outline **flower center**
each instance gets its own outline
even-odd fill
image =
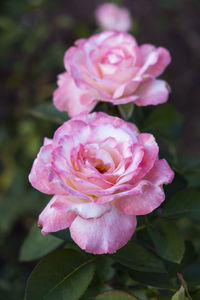
[[[119,63],[125,58],[124,55],[123,51],[120,49],[112,49],[112,50],[107,52],[102,61],[103,64],[110,64],[114,65]]]
[[[110,162],[109,160],[107,151],[104,150],[99,148],[97,145],[90,145],[90,146],[84,149],[84,157],[85,165],[89,166],[89,165],[96,169],[96,170],[102,174],[103,174],[109,170],[110,168]]]
[[[97,160],[95,165],[93,166],[102,174],[103,174],[108,171],[109,167],[109,166],[104,164],[102,161],[98,160]]]

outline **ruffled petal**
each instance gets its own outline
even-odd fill
[[[52,176],[53,172],[52,165],[51,166],[52,158],[52,145],[49,139],[47,141],[47,138],[44,142],[46,146],[42,146],[39,153],[38,153],[37,157],[34,161],[31,171],[29,175],[29,180],[33,187],[34,187],[40,191],[47,194],[63,194],[64,192],[60,185],[59,181],[57,179],[52,181],[53,177]]]
[[[90,112],[94,107],[96,104],[98,102],[94,100],[94,98],[90,92],[83,90],[79,89],[75,84],[74,81],[70,75],[66,72],[64,73],[59,75],[58,78],[58,85],[59,87],[54,91],[53,100],[54,104],[58,110],[63,111],[67,111],[70,117],[72,117],[84,111]]]
[[[83,113],[81,114],[77,117],[78,119],[83,121],[90,125],[91,124],[94,126],[110,125],[111,123],[115,128],[119,128],[123,130],[131,136],[134,143],[136,141],[136,137],[139,133],[138,129],[137,128],[133,123],[125,122],[121,119],[120,118],[111,116],[106,114],[102,112],[96,112],[98,113],[86,114],[88,113]],[[114,138],[113,135],[112,138]]]
[[[139,135],[138,138],[139,143],[143,146],[144,152],[143,158],[139,166],[141,169],[140,173],[138,174],[137,179],[138,180],[141,178],[150,171],[154,164],[158,156],[159,149],[158,144],[157,144],[153,135],[147,133],[143,133]],[[136,179],[135,177],[134,182]]]
[[[144,59],[144,64],[140,71],[140,74],[145,74],[143,73],[153,76],[151,77],[156,77],[163,73],[163,72],[167,66],[171,61],[171,57],[169,51],[166,49],[162,47],[155,48],[150,45],[142,45],[140,48],[142,53],[144,54],[143,61]]]
[[[138,194],[126,197],[119,199],[115,202],[115,206],[124,213],[130,215],[144,215],[150,213],[158,207],[159,207],[164,200],[165,199],[165,195],[163,191],[160,187],[154,185],[149,182],[147,184],[143,184],[141,191]]]
[[[148,174],[145,177],[145,179],[156,185],[168,184],[171,183],[174,177],[174,173],[165,159],[161,159],[156,161],[155,164]]]
[[[39,217],[38,226],[43,228],[42,229],[41,231],[43,235],[46,235],[52,232],[54,232],[62,230],[68,228],[76,217],[76,213],[69,211],[65,211],[57,210],[57,209],[53,207],[53,204],[56,200],[61,199],[65,199],[66,202],[66,196],[54,196],[49,202],[42,212]],[[69,206],[70,208],[70,204],[68,204]]]
[[[90,130],[89,129],[86,123],[86,122],[83,121],[79,119],[72,119],[66,122],[56,130],[54,134],[53,141],[54,147],[58,146],[59,145],[61,140],[62,140],[64,136],[69,136],[74,137],[75,135],[83,130],[86,130],[83,128],[87,127],[86,129]]]
[[[144,44],[140,46],[141,55],[142,55],[144,63],[146,61],[147,59],[147,58],[152,51],[156,49],[156,47],[154,45],[150,44]]]
[[[79,246],[81,248],[86,251],[94,254],[113,253],[125,245],[132,236],[135,230],[136,226],[136,217],[126,215],[117,210],[116,208],[112,207],[112,210],[101,217],[96,219],[84,219],[79,216],[75,219],[70,228],[71,237]]]
[[[134,79],[130,80],[130,79],[126,82],[123,84],[119,85],[119,86],[115,91],[113,95],[113,97],[112,102],[113,100],[117,101],[117,98],[120,102],[122,99],[129,98],[127,97],[132,95],[137,88],[143,81],[143,78],[139,76],[137,77],[131,77]],[[137,72],[139,69],[140,68],[137,68]],[[128,96],[125,96],[126,95]]]
[[[163,103],[164,103],[168,100],[168,96],[170,92],[170,88],[168,84],[165,81],[161,80],[150,80],[150,81],[143,83],[142,83],[136,91],[137,92],[135,92],[138,98],[135,100],[135,104],[139,105],[137,106],[157,105]]]
[[[83,218],[86,219],[100,218],[102,216],[106,213],[111,211],[112,207],[112,205],[108,203],[100,205],[99,204],[91,203],[86,203],[88,202],[82,203],[75,203],[71,202],[69,206],[69,202],[65,200],[69,197],[63,198],[65,197],[57,197],[55,201],[52,203],[51,207],[53,207],[58,210],[64,212],[69,212],[69,211],[73,212]]]

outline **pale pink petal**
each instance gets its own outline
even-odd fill
[[[71,71],[70,64],[72,60],[74,55],[76,54],[77,50],[78,49],[74,46],[70,47],[65,53],[64,58],[64,64],[65,68],[70,75],[71,73]],[[79,44],[79,39],[77,42],[77,47]],[[58,81],[59,79],[61,77],[58,77]],[[80,45],[81,47],[81,42]],[[84,45],[84,42],[83,43]],[[76,43],[75,44],[76,46]]]
[[[81,38],[77,40],[76,39],[75,44],[77,46],[83,46],[85,44],[86,40],[85,38]]]
[[[148,186],[152,184],[149,181],[145,180],[140,180],[138,184],[133,186],[134,185],[128,184],[114,185],[112,188],[105,190],[104,194],[102,193],[100,194],[99,192],[99,197],[96,201],[96,203],[101,204],[113,201],[118,201],[118,199],[122,199],[127,198],[130,196],[141,194],[145,186]]]
[[[163,191],[160,187],[154,185],[149,182],[149,183],[143,185],[142,188],[141,192],[135,195],[130,196],[119,199],[115,202],[115,206],[124,213],[130,215],[144,215],[150,213],[155,209],[161,205],[165,198],[165,195]]]
[[[83,121],[80,119],[75,119],[75,118],[66,122],[61,126],[57,129],[54,135],[53,140],[54,146],[59,145],[65,136],[70,136],[70,138],[73,138],[74,146],[79,144],[84,140],[86,140],[90,134],[90,129],[87,123]],[[78,138],[82,137],[82,141],[77,142],[75,145],[75,142],[78,141],[74,139],[76,135],[80,137]]]
[[[148,174],[145,177],[145,179],[150,181],[152,183],[158,185],[167,184],[171,183],[174,177],[174,173],[165,159],[161,159],[156,161],[155,164]]]
[[[143,52],[145,55],[143,59],[144,59],[144,64],[140,71],[140,74],[145,74],[143,73],[153,76],[151,77],[156,77],[163,73],[163,72],[168,65],[171,61],[171,57],[169,51],[166,49],[162,47],[154,48],[152,46],[152,51],[149,51],[151,46],[149,45],[144,45],[140,47],[140,49],[143,48]],[[144,50],[143,46],[144,47],[146,48]],[[148,54],[148,55],[145,54],[149,53]],[[147,49],[148,47],[148,51]]]
[[[96,127],[93,132],[94,136],[94,141],[98,142],[100,140],[105,140],[110,136],[116,139],[118,143],[121,142],[129,142],[131,139],[130,135],[127,133],[122,129],[118,127],[117,128],[112,125],[114,124],[106,124],[99,127]]]
[[[123,98],[115,99],[111,101],[108,102],[112,102],[114,106],[115,105],[124,104],[132,102],[135,103],[138,98],[138,96],[134,94],[133,95],[123,96]]]
[[[83,218],[86,219],[100,218],[102,216],[106,213],[110,212],[112,208],[112,206],[110,203],[100,204],[91,203],[87,202],[83,203],[76,203],[71,202],[69,206],[69,202],[66,201],[67,197],[66,198],[62,197],[57,197],[57,199],[52,203],[51,207],[53,207],[58,210],[64,212],[69,212],[69,211],[73,212]]]
[[[106,114],[102,112],[99,112],[90,114],[83,113],[76,117],[83,121],[98,127],[99,126],[112,124],[115,128],[119,128],[123,130],[130,135],[134,143],[136,140],[136,136],[137,136],[139,132],[135,124],[127,122],[125,122],[121,119],[120,118],[111,116]],[[113,135],[112,138],[114,138]]]
[[[43,146],[47,146],[46,145],[52,144],[53,140],[45,137],[44,139]]]
[[[156,49],[156,47],[154,45],[150,44],[144,44],[140,46],[141,55],[142,55],[144,63],[146,61],[149,55],[152,51]]]
[[[90,92],[79,89],[75,84],[74,81],[70,75],[66,72],[64,73],[59,75],[58,80],[58,86],[59,86],[55,91],[53,97],[54,104],[58,110],[63,111],[67,111],[70,117],[77,115],[83,111],[85,111],[89,112],[93,109],[97,102],[97,101],[94,100],[94,97]]]
[[[163,103],[165,103],[168,99],[168,98],[170,91],[169,85],[164,81],[162,80],[158,80],[154,79],[156,80],[151,80],[147,82],[141,84],[135,92],[138,97],[139,98],[135,100],[135,104],[139,105],[137,106],[157,105]]]
[[[158,144],[157,144],[153,135],[146,133],[140,133],[142,134],[138,135],[138,140],[141,145],[143,145],[144,153],[143,158],[139,166],[142,169],[137,177],[137,181],[138,180],[144,176],[153,166],[158,156],[159,149]],[[136,181],[136,178],[135,177],[134,182]]]
[[[91,44],[91,48],[93,49],[98,46],[99,48],[99,46],[104,48],[105,46],[108,47],[114,47],[118,46],[122,44],[122,46],[125,41],[126,45],[126,46],[133,47],[137,46],[137,43],[135,38],[131,35],[125,32],[123,32],[115,30],[106,30],[108,31],[104,31],[99,34],[95,34],[90,37],[87,41]]]
[[[116,88],[118,87],[119,83],[114,80],[99,77],[99,74],[97,75],[84,69],[81,72],[81,67],[78,65],[73,65],[72,67],[71,65],[72,72],[72,76],[76,85],[80,90],[85,90],[83,91],[87,92],[89,91],[93,96],[94,94],[94,99],[99,100],[106,99],[112,96]]]
[[[132,153],[132,158],[131,162],[129,166],[123,174],[118,178],[117,183],[118,185],[129,181],[136,176],[141,172],[142,166],[139,166],[141,163],[144,156],[144,151],[145,153],[143,146],[139,144],[137,144],[133,146]]]
[[[102,217],[94,219],[84,219],[79,216],[74,220],[70,228],[71,237],[82,249],[94,254],[113,253],[125,245],[132,236],[135,230],[136,226],[136,216],[129,216],[122,213],[113,207],[111,211],[107,213],[105,213]]]
[[[141,83],[143,80],[143,79],[139,77],[132,80],[127,80],[129,81],[123,84],[124,85],[119,85],[119,86],[115,91],[113,95],[113,99],[122,98],[120,97],[125,98],[125,95],[129,95],[130,96],[137,88]],[[120,101],[123,99],[117,99]]]
[[[47,140],[45,140],[46,146],[42,146],[39,153],[38,153],[37,157],[34,161],[31,171],[29,175],[29,180],[33,187],[34,187],[40,191],[47,194],[63,194],[64,192],[58,180],[52,180],[51,178],[53,171],[51,163],[52,163],[52,144],[50,143],[48,144]]]
[[[62,147],[54,149],[52,167],[53,173],[50,178],[53,183],[55,182],[59,184],[61,191],[58,191],[57,195],[58,194],[66,194],[75,197],[77,197],[83,200],[91,201],[94,199],[90,196],[85,194],[84,191],[76,189],[75,185],[74,184],[74,176],[70,169],[68,169],[68,164],[67,166],[66,161],[60,154],[60,148],[62,151]],[[92,184],[88,183],[89,187]]]
[[[51,205],[58,199],[65,199],[65,202],[67,197],[65,196],[54,196],[49,202],[42,212],[39,217],[38,226],[43,228],[41,232],[45,235],[50,234],[48,233],[59,231],[68,228],[76,217],[76,213],[72,212],[64,212],[56,209]]]
[[[111,187],[104,190],[86,190],[84,191],[88,194],[92,194],[91,193],[98,199],[95,199],[95,203],[102,204],[108,202],[110,202],[116,198],[121,197],[123,197],[123,195],[130,194],[132,190],[131,191],[132,185],[130,184],[124,184],[120,185],[114,185]]]
[[[96,191],[98,190],[101,191],[107,189],[113,185],[112,183],[106,180],[106,176],[105,178],[99,174],[89,175],[81,176],[81,173],[80,176],[82,178],[76,178],[72,177],[71,180],[71,181],[76,189],[81,190],[82,190],[84,194],[89,194],[96,195]],[[77,173],[77,176],[79,176],[79,173]]]
[[[62,178],[63,173],[60,173],[60,177],[59,177],[61,182],[60,184],[62,188],[62,192],[64,189],[65,194],[75,197],[80,199],[80,201],[94,201],[92,196],[90,195],[88,195],[82,191],[76,190],[76,189],[73,184],[73,180],[70,180],[70,178]],[[62,194],[64,194],[63,192]]]

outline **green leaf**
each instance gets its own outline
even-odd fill
[[[115,269],[112,267],[113,263],[113,259],[109,256],[105,255],[100,255],[96,261],[96,272],[100,278],[104,281],[108,281],[112,279],[115,273]]]
[[[92,262],[95,260],[95,256],[87,260],[85,256],[74,250],[68,249],[62,249],[50,254],[43,259],[36,267],[33,271],[29,278],[26,289],[25,296],[25,300],[34,300],[38,299],[49,300],[53,300],[57,299],[62,300],[68,300],[66,299],[74,300],[79,299],[81,295],[85,292],[92,279],[94,274],[95,266]]]
[[[175,283],[169,278],[167,274],[162,273],[144,272],[140,272],[133,270],[129,271],[129,272],[132,279],[140,283],[141,283],[155,287],[159,288],[163,288],[168,289],[176,287]]]
[[[181,175],[176,172],[175,171],[175,176],[171,184],[164,186],[164,189],[167,199],[169,199],[177,193],[184,189],[188,187],[186,179]]]
[[[132,292],[131,290],[131,293],[136,297],[138,297],[138,299],[143,300],[149,300],[148,296],[147,295],[148,291],[147,293],[147,289],[144,288],[146,287],[140,288],[142,287],[138,287],[138,290],[135,286]]]
[[[199,156],[189,156],[183,155],[179,153],[177,159],[176,163],[175,161],[174,167],[179,173],[183,175],[186,180],[187,180],[189,187],[195,187],[200,186],[200,160]]]
[[[163,216],[167,217],[172,218],[186,217],[194,219],[199,220],[200,210],[200,188],[188,188],[178,193],[168,201],[164,207],[163,212]]]
[[[171,222],[161,219],[160,219],[151,226],[148,226],[147,230],[160,256],[169,261],[176,263],[180,263],[183,257],[185,248],[184,245],[184,241],[180,232],[175,223],[170,221]]]
[[[185,281],[186,281],[189,286],[196,286],[200,285],[200,264],[192,264],[184,268],[182,272],[181,272]]]
[[[61,112],[56,109],[52,103],[43,103],[45,104],[40,104],[38,105],[34,108],[29,111],[29,113],[35,117],[42,119],[46,119],[47,120],[57,124],[61,124],[66,121],[70,119],[69,118],[66,112]]]
[[[134,295],[129,294],[126,292],[118,290],[110,290],[112,291],[107,291],[101,294],[99,294],[96,298],[95,296],[95,300],[137,300],[139,299],[133,296]]]
[[[187,300],[188,299],[185,294],[185,290],[183,286],[181,286],[179,290],[172,296],[171,300]]]
[[[37,259],[45,255],[60,246],[63,242],[63,241],[57,238],[50,235],[46,236],[41,235],[41,231],[38,227],[36,223],[30,231],[29,234],[25,240],[20,250],[20,254],[19,259],[21,261],[29,261]]]
[[[62,240],[72,242],[72,241],[69,230],[68,228],[66,229],[55,232],[53,232],[50,234]]]
[[[162,262],[154,253],[140,245],[135,243],[131,241],[126,246],[122,248],[115,254],[111,257],[113,258],[121,264],[129,268],[140,271],[153,272],[165,273],[166,272],[164,264]]]
[[[185,250],[183,258],[181,262],[181,268],[185,268],[188,265],[192,264],[196,259],[198,255],[196,252],[196,250],[194,246],[192,241],[186,240],[185,241]],[[184,219],[181,221],[185,224],[186,219]],[[187,228],[188,228],[191,226],[186,223]],[[179,270],[180,272],[180,269]]]
[[[133,113],[134,109],[134,103],[130,102],[131,103],[123,104],[118,105],[118,108],[120,113],[122,117],[126,120],[130,119]]]
[[[183,118],[182,116],[175,108],[172,104],[167,103],[162,105],[157,106],[146,120],[145,120],[143,128],[144,131],[149,131],[153,133],[156,137],[158,139],[170,140],[172,141],[176,139],[180,136],[183,122]]]
[[[199,300],[200,298],[200,290],[198,290],[193,297],[193,300]]]
[[[80,300],[94,300],[94,297],[105,290],[108,286],[105,286],[104,281],[98,280],[98,279],[94,277],[94,281],[93,279],[83,296],[81,296]]]

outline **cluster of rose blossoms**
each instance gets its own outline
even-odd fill
[[[54,195],[39,217],[39,224],[44,235],[69,228],[72,239],[83,249],[94,254],[113,253],[127,243],[134,233],[136,226],[136,216],[148,214],[158,207],[164,201],[165,197],[162,186],[171,182],[174,175],[166,160],[158,158],[159,148],[153,136],[148,133],[140,133],[135,125],[118,118],[99,112],[89,113],[99,101],[106,101],[116,105],[132,102],[139,106],[156,105],[168,101],[169,88],[166,82],[157,78],[170,62],[170,54],[166,49],[161,47],[157,48],[149,44],[138,45],[134,37],[124,31],[130,23],[123,9],[122,26],[124,15],[126,20],[124,27],[106,31],[93,35],[89,38],[76,41],[75,45],[66,51],[64,61],[66,71],[58,76],[58,86],[53,97],[54,104],[59,111],[67,111],[71,119],[57,129],[52,139],[45,138],[44,143],[33,165],[29,178],[32,185],[41,192]],[[107,23],[102,21],[102,7],[95,13],[101,25]],[[109,16],[115,15],[109,7]],[[112,20],[109,25],[113,27],[116,22]],[[119,20],[119,11],[117,16]]]

